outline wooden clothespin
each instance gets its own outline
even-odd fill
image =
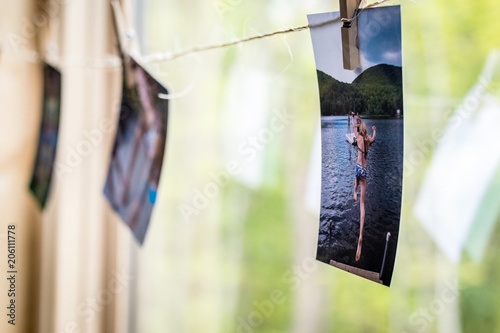
[[[62,64],[60,59],[59,52],[59,47],[58,43],[53,41],[55,39],[49,37],[52,33],[52,29],[48,34],[41,34],[39,42],[40,44],[39,49],[39,53],[42,61],[61,71]]]
[[[51,16],[45,18],[47,21],[45,25],[37,28],[36,35],[36,46],[37,50],[38,60],[49,65],[54,68],[60,71],[63,64],[61,62],[59,54],[60,51],[58,42],[60,41],[60,35],[57,28],[59,23],[59,16]],[[37,10],[41,10],[39,6]]]
[[[342,45],[343,61],[344,69],[349,70],[353,70],[360,67],[360,54],[358,44],[358,25],[355,16],[360,5],[365,0],[340,0],[340,15],[343,25],[341,29]]]
[[[119,52],[123,62],[124,72],[124,80],[127,86],[133,82],[132,61],[133,59],[138,57],[139,55],[137,44],[135,40],[136,31],[131,25],[125,16],[119,1],[114,0],[111,3],[113,11],[114,23],[116,33]]]

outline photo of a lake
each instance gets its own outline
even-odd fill
[[[41,120],[39,136],[38,147],[29,188],[40,205],[42,209],[45,207],[49,197],[52,184],[53,172],[56,155],[59,132],[61,101],[61,97],[62,77],[60,72],[48,64],[44,64],[43,69],[43,99]]]
[[[375,119],[363,119],[370,129],[374,124],[377,129],[377,140],[370,148],[368,155],[365,227],[363,234],[363,252],[359,261],[355,263],[355,258],[359,229],[359,203],[353,200],[353,192],[357,149],[346,141],[345,135],[347,131],[347,116],[322,116],[321,120],[322,150],[322,184],[320,222],[317,256],[318,260],[329,264],[330,259],[352,266],[375,272],[380,272],[384,254],[386,233],[390,232],[391,236],[389,241],[386,262],[387,276],[391,276],[394,263],[398,237],[401,205],[403,165],[403,118]]]
[[[129,81],[124,82],[123,86],[119,120],[106,181],[104,189],[104,193],[111,206],[122,219],[131,229],[135,238],[140,244],[144,242],[156,200],[158,187],[162,169],[166,144],[169,106],[168,101],[159,97],[159,94],[168,94],[167,89],[139,64],[132,59],[129,70],[132,74]]]
[[[345,29],[338,12],[308,15],[316,65],[320,102],[322,153],[322,174],[321,201],[317,255],[317,260],[375,282],[390,286],[397,249],[401,212],[403,172],[404,124],[403,77],[401,42],[401,15],[399,6],[363,9],[355,13],[357,33],[356,43],[349,46],[358,50],[356,54],[342,52],[346,41],[342,39],[341,29]],[[351,57],[345,66],[345,56]]]

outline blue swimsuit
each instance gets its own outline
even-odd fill
[[[367,169],[363,167],[360,163],[356,163],[355,171],[356,173],[356,178],[363,180],[367,178]]]
[[[356,178],[359,179],[363,180],[367,178],[367,168],[363,167],[360,163],[356,163],[355,171],[356,175]],[[365,152],[358,147],[357,149],[364,154],[367,155],[367,152]]]

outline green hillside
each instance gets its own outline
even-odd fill
[[[385,64],[380,64],[367,69],[358,76],[353,82],[353,84],[374,84],[385,85],[402,86],[402,69],[401,67]]]
[[[321,116],[336,115],[345,115],[351,112],[358,112],[362,115],[369,116],[394,116],[398,108],[403,114],[402,78],[402,71],[401,67],[384,64],[380,64],[367,69],[356,78],[352,84],[341,82],[321,71],[317,70],[321,104]]]

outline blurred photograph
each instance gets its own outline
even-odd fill
[[[61,103],[61,73],[54,68],[44,63],[43,74],[43,98],[41,122],[37,152],[30,184],[30,189],[43,209],[47,202],[50,190],[58,139]]]
[[[167,90],[143,68],[132,60],[130,80],[124,83],[119,122],[114,145],[104,192],[112,207],[130,228],[139,243],[143,243],[156,199],[166,143],[166,139],[168,112],[168,101],[160,98],[158,94],[168,94]]]
[[[391,281],[398,239],[401,210],[403,170],[403,105],[400,6],[390,6],[378,8],[360,10],[356,17],[358,33],[360,67],[353,70],[344,69],[341,30],[342,25],[339,12],[312,15],[308,16],[316,62],[321,108],[322,174],[321,205],[317,256],[318,260],[370,280],[389,286]]]

